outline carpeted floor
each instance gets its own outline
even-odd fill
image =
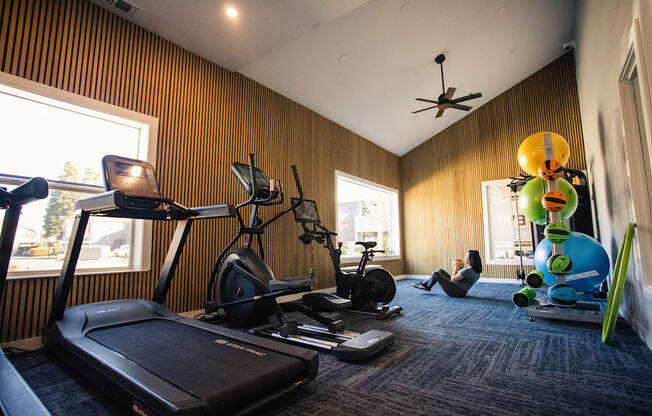
[[[652,414],[652,353],[627,324],[621,321],[616,329],[615,346],[606,346],[600,343],[600,328],[593,325],[552,322],[541,319],[532,322],[510,302],[517,285],[479,282],[465,299],[447,298],[437,286],[429,293],[410,288],[413,281],[400,281],[395,304],[405,306],[404,315],[383,322],[358,314],[343,315],[352,330],[385,329],[396,333],[397,341],[389,350],[366,363],[355,364],[340,362],[326,354],[321,354],[319,376],[314,381],[267,406],[260,414],[273,414],[314,416],[329,415],[447,415],[575,414],[579,415]],[[54,415],[105,415],[120,414],[107,398],[43,354],[17,358],[15,364]]]

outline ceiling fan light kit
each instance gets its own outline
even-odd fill
[[[435,105],[411,112],[414,114],[436,108],[439,108],[435,118],[441,117],[446,109],[451,108],[466,111],[470,111],[473,107],[465,105],[459,103],[469,100],[482,97],[482,93],[474,93],[454,99],[452,98],[456,90],[454,87],[450,87],[446,90],[444,82],[443,63],[445,60],[445,54],[440,54],[435,57],[435,63],[440,65],[442,89],[442,93],[437,100],[434,100],[422,98],[416,98],[417,101],[430,103]]]

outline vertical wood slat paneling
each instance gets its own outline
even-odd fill
[[[335,213],[334,170],[338,169],[395,188],[399,188],[399,158],[311,111],[239,74],[225,70],[85,0],[0,0],[0,70],[18,76],[159,118],[159,132],[156,164],[162,191],[165,195],[191,206],[240,201],[245,197],[232,177],[229,166],[232,161],[246,161],[248,152],[256,152],[258,164],[270,175],[282,179],[289,196],[295,193],[290,165],[297,164],[306,196],[317,200],[327,226],[334,228]],[[177,311],[200,309],[203,304],[209,274],[216,256],[235,231],[235,220],[209,220],[195,224],[167,301],[168,306]],[[125,297],[151,298],[173,231],[173,224],[155,224],[153,231],[152,268],[150,272],[77,276],[70,303],[92,302]],[[48,315],[54,290],[54,278],[9,280],[0,307],[0,342],[39,335]],[[314,254],[319,287],[333,287],[335,282],[326,250],[315,245],[306,248],[297,238],[300,228],[289,215],[270,228],[265,236],[266,260],[279,278],[303,274],[309,269],[310,249]],[[383,263],[395,274],[402,272],[402,260]],[[262,214],[272,216],[272,209]]]
[[[573,54],[568,53],[484,105],[400,158],[401,186],[403,198],[404,273],[427,274],[439,268],[448,268],[452,259],[462,256],[467,249],[478,249],[485,259],[481,185],[482,181],[507,178],[516,175],[520,170],[516,158],[518,146],[528,136],[538,131],[550,130],[559,133],[569,142],[571,153],[568,168],[586,169],[586,165],[574,71]],[[486,266],[483,275],[490,277],[514,278],[516,266]]]

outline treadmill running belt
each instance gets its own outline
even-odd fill
[[[274,392],[281,385],[290,385],[301,378],[305,368],[300,360],[253,345],[227,338],[211,332],[169,320],[149,320],[121,326],[105,328],[89,331],[86,336],[104,346],[111,349],[144,368],[191,394],[206,401],[211,409],[220,409],[220,414],[229,413]]]

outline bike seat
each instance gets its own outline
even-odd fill
[[[366,249],[370,249],[376,246],[377,244],[377,242],[373,241],[356,241],[355,244],[363,246]]]
[[[351,301],[329,293],[317,292],[306,294],[302,296],[302,303],[308,307],[323,310],[332,311],[345,309],[352,306],[352,302]]]
[[[285,290],[292,290],[296,292],[310,291],[312,288],[312,279],[305,277],[294,277],[280,280],[270,280],[268,283],[269,291],[274,292]]]

